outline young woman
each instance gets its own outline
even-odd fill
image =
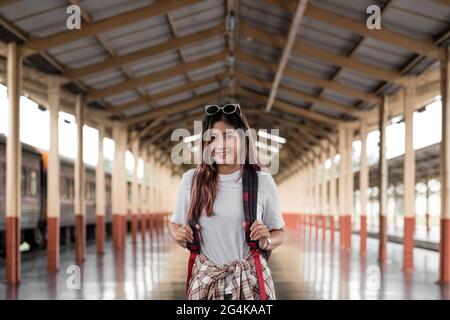
[[[210,139],[203,138],[201,150],[210,152],[212,161],[206,161],[204,156],[196,169],[192,169],[184,173],[177,194],[177,203],[170,220],[170,230],[173,238],[185,249],[193,243],[196,233],[199,237],[200,252],[194,261],[190,282],[188,278],[186,298],[194,300],[209,299],[231,299],[235,300],[254,299],[275,299],[275,292],[270,270],[264,255],[255,256],[256,250],[250,250],[249,240],[258,244],[259,248],[268,252],[282,244],[284,237],[284,223],[281,213],[276,185],[271,175],[262,171],[259,164],[251,163],[251,149],[254,145],[248,136],[243,138],[237,133],[250,129],[238,103],[221,106],[214,105],[206,106],[202,129],[202,133],[213,132]],[[251,170],[257,179],[257,202],[252,205],[257,216],[254,222],[248,225],[251,239],[246,238],[245,228],[246,214],[250,208],[243,201],[243,191],[252,189],[243,185],[243,176]],[[260,293],[261,283],[265,291]],[[262,272],[258,275],[257,264]],[[246,159],[244,163],[238,159]]]

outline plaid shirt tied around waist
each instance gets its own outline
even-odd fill
[[[209,260],[205,254],[201,252],[196,259],[192,270],[192,274],[187,293],[187,300],[224,300],[225,288],[225,279],[227,275],[232,274],[232,300],[260,300],[260,296],[256,270],[251,251],[252,250],[248,250],[243,259],[232,262],[228,264],[215,264]],[[267,264],[266,258],[260,257],[267,298],[269,300],[275,300],[275,292],[270,270]]]

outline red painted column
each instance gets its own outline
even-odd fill
[[[440,258],[439,281],[446,284],[450,283],[450,48],[446,47],[445,61],[441,65],[441,85],[442,107],[442,129],[441,152],[441,227],[440,250]]]
[[[321,199],[321,222],[320,222],[322,230],[322,241],[325,242],[326,240],[327,222],[328,212],[327,203],[328,199],[327,192],[327,170],[325,165],[326,161],[326,157],[324,152],[322,152],[320,161],[321,163],[320,169],[321,175],[321,181],[320,186],[321,190],[320,195],[321,193],[320,201]]]
[[[330,242],[334,244],[335,232],[335,219],[337,211],[336,203],[337,199],[336,190],[336,165],[335,163],[336,151],[334,146],[330,146],[330,158],[331,162],[330,169],[329,192],[330,217]]]
[[[47,267],[50,272],[55,271],[59,269],[60,261],[60,162],[58,148],[59,141],[58,132],[58,116],[60,100],[60,83],[57,78],[51,77],[48,82],[48,108],[50,112],[50,146],[47,158],[43,156],[44,165],[47,169],[47,215],[46,219],[47,223]]]
[[[20,226],[21,204],[21,154],[20,131],[20,98],[21,68],[21,51],[16,43],[9,43],[7,48],[7,74],[9,121],[9,129],[6,148],[6,252],[6,279],[9,284],[18,284],[20,281],[20,254],[19,250],[20,242]]]
[[[367,207],[367,191],[368,187],[369,175],[367,159],[367,137],[368,133],[366,120],[362,119],[360,129],[361,148],[360,161],[360,215],[360,256],[366,256],[367,250],[367,217],[366,213]]]
[[[415,103],[415,90],[413,86],[408,86],[403,91],[403,95],[405,130],[405,144],[404,167],[404,233],[403,237],[404,241],[403,246],[403,271],[408,272],[412,272],[414,269],[413,259],[414,247],[415,212],[415,154],[413,146],[413,118]]]
[[[75,227],[76,249],[76,261],[81,262],[85,260],[86,237],[86,233],[85,216],[81,214],[77,214],[75,217]]]
[[[105,215],[106,207],[105,180],[104,159],[104,155],[103,142],[105,133],[105,129],[103,125],[98,125],[98,161],[96,169],[96,248],[98,254],[104,254],[105,230]]]
[[[86,213],[85,206],[85,171],[83,159],[83,135],[84,115],[83,113],[84,105],[83,97],[78,94],[76,101],[76,115],[77,137],[77,152],[75,162],[75,237],[76,259],[79,263],[85,260],[86,233],[85,218]]]
[[[140,151],[139,150],[139,139],[137,134],[135,133],[132,139],[131,143],[132,151],[134,159],[134,165],[133,176],[131,186],[131,228],[132,242],[135,246],[137,242],[138,224],[138,213],[140,209],[140,201],[138,179],[138,168]]]
[[[386,147],[386,136],[387,114],[387,97],[385,96],[382,103],[380,107],[379,121],[380,139],[380,143],[379,170],[379,182],[380,180],[379,189],[379,201],[380,205],[379,220],[379,261],[382,263],[386,262],[387,256],[386,252],[387,236],[387,222],[386,218],[387,202],[387,185],[388,181],[387,170]]]
[[[346,148],[346,132],[345,128],[338,128],[338,149],[340,158],[339,163],[339,192],[338,196],[339,210],[339,236],[340,248],[343,249],[347,247],[346,235],[347,231],[346,214],[346,189],[347,185],[346,172],[347,168],[346,165],[346,159],[347,155]]]
[[[113,125],[113,139],[115,143],[115,151],[112,176],[112,203],[113,225],[113,244],[115,249],[122,250],[125,246],[125,240],[126,232],[125,232],[128,201],[128,197],[125,162],[125,156],[127,141],[127,130],[123,125],[116,121]]]
[[[354,138],[354,128],[347,128],[346,141],[346,150],[347,154],[346,159],[346,193],[346,199],[345,204],[346,208],[345,210],[346,214],[345,221],[346,227],[345,240],[346,244],[346,248],[351,248],[352,236],[352,214],[354,210],[354,176],[353,172],[352,149],[352,145]]]

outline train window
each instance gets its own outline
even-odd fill
[[[22,196],[28,195],[27,194],[27,183],[26,185],[27,179],[27,172],[26,168],[22,168],[21,173],[21,192]]]
[[[95,184],[91,182],[88,182],[86,188],[86,195],[85,195],[87,200],[95,200]]]
[[[68,183],[68,199],[74,199],[74,179],[69,179],[69,178],[67,179]]]
[[[6,188],[6,168],[4,163],[0,162],[0,192],[3,194]]]
[[[67,191],[66,190],[65,178],[61,177],[60,182],[60,192],[61,196],[63,199],[67,199],[66,194]]]
[[[29,175],[29,195],[34,196],[36,196],[38,192],[37,171],[36,173],[36,170],[30,170]]]
[[[111,202],[111,187],[108,185],[106,188],[106,200],[108,203]]]

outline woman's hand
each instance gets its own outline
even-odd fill
[[[178,229],[175,235],[175,239],[183,248],[187,248],[187,242],[193,242],[194,238],[193,237],[193,232],[191,228],[188,224],[184,224],[177,228]],[[197,230],[200,230],[200,226],[197,224],[196,226]]]
[[[251,240],[259,240],[259,247],[264,248],[265,248],[267,244],[267,240],[270,236],[270,233],[266,226],[261,221],[257,220],[256,219],[250,228],[250,236]]]

